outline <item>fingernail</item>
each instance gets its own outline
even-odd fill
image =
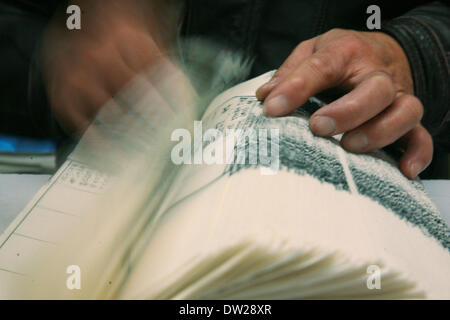
[[[413,177],[415,177],[420,173],[421,173],[424,167],[424,165],[420,162],[414,162],[410,167],[411,172],[413,175]]]
[[[264,111],[266,113],[277,115],[284,114],[289,112],[289,105],[287,100],[284,95],[279,95],[275,97],[270,99],[266,102],[265,101],[263,105]]]
[[[271,80],[261,86],[257,91],[268,90],[272,88],[277,84],[277,79],[279,78],[272,78]]]
[[[346,142],[347,146],[350,151],[358,152],[362,152],[365,150],[369,143],[367,136],[363,133],[362,132],[358,132],[348,138]]]
[[[312,130],[314,134],[321,136],[327,136],[331,135],[335,132],[336,128],[336,124],[334,120],[332,118],[324,116],[315,116],[317,117],[312,117],[311,122],[311,130]]]

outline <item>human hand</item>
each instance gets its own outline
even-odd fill
[[[56,118],[64,130],[70,134],[80,134],[86,129],[101,107],[137,74],[163,59],[167,60],[165,48],[165,40],[159,31],[159,22],[155,11],[161,8],[157,8],[154,1],[126,0],[79,0],[75,2],[82,10],[82,19],[81,30],[67,30],[66,25],[66,15],[62,12],[53,18],[44,34],[41,55],[44,79],[50,103]]]
[[[367,152],[384,147],[398,141],[405,149],[400,161],[400,169],[407,178],[413,178],[427,167],[431,161],[433,152],[432,137],[420,123],[423,113],[423,107],[419,99],[413,95],[413,82],[407,58],[399,44],[388,35],[378,32],[359,32],[348,30],[334,29],[322,35],[300,43],[275,74],[271,80],[256,91],[257,98],[264,101],[263,107],[266,114],[270,116],[280,116],[288,114],[303,104],[311,97],[327,89],[338,87],[348,93],[316,111],[310,118],[310,127],[313,133],[319,136],[327,137],[342,133],[341,145],[349,151],[359,153]]]

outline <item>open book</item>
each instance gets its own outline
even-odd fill
[[[411,181],[402,176],[395,163],[381,152],[364,155],[351,154],[340,148],[337,137],[326,139],[313,136],[308,127],[308,115],[322,103],[314,98],[287,118],[266,118],[253,92],[271,77],[271,72],[224,91],[212,101],[199,119],[184,117],[182,121],[165,123],[155,136],[143,129],[120,141],[118,155],[115,147],[108,149],[104,159],[122,159],[105,167],[120,169],[102,171],[103,164],[97,165],[86,154],[94,135],[104,131],[88,132],[72,155],[2,236],[0,243],[0,298],[232,299],[369,298],[450,298],[450,232],[418,180]],[[221,139],[216,133],[228,130],[245,136],[243,154],[238,143],[232,145],[234,152],[227,153],[227,143],[215,143]],[[189,149],[185,148],[187,132],[192,133]],[[79,271],[79,283],[74,285],[74,270]],[[107,122],[106,118],[93,124],[99,128]]]

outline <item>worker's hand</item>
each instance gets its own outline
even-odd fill
[[[51,21],[44,34],[41,56],[45,84],[52,109],[58,121],[64,130],[70,134],[78,134],[84,131],[95,116],[101,106],[112,97],[138,73],[165,57],[164,41],[158,32],[158,22],[154,1],[128,0],[79,0],[74,2],[82,9],[81,20],[81,30],[68,30],[66,26],[66,19],[65,6]]]
[[[361,153],[384,147],[398,141],[403,144],[405,151],[400,162],[400,169],[408,178],[413,178],[427,167],[432,160],[433,146],[431,136],[420,123],[423,112],[423,105],[413,94],[413,82],[407,58],[399,44],[392,38],[384,33],[376,32],[371,33],[336,29],[304,42],[300,43],[267,84],[258,89],[256,94],[259,100],[264,100],[263,108],[266,114],[272,116],[280,116],[288,114],[303,104],[311,97],[327,89],[337,87],[346,91],[345,95],[316,111],[310,118],[310,127],[313,133],[319,136],[329,137],[344,132],[341,143],[344,148],[352,152]]]

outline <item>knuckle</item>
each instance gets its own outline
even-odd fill
[[[326,69],[327,65],[323,58],[317,55],[312,57],[311,57],[310,61],[309,59],[310,66],[317,70],[323,71],[322,70]]]
[[[424,113],[424,110],[421,104],[419,102],[414,109],[414,112],[415,120],[416,118],[419,123],[422,118]]]
[[[434,151],[433,140],[429,132],[423,127],[419,125],[419,126],[414,129],[415,133],[412,138],[415,139],[415,143],[420,144],[421,148],[421,157],[423,162],[428,166],[432,159]]]
[[[380,85],[386,85],[393,86],[393,83],[390,75],[383,71],[377,71],[373,73],[371,78],[375,81]]]
[[[332,77],[333,75],[333,71],[330,62],[325,60],[322,56],[316,55],[309,59],[309,66],[312,71],[316,74],[320,76],[325,78]]]
[[[433,141],[431,135],[426,129],[422,127],[423,129],[418,132],[418,137],[423,143],[427,144],[432,147],[433,145]]]
[[[296,53],[300,51],[306,46],[308,45],[309,41],[311,41],[311,38],[310,40],[306,40],[301,42],[297,45],[293,51],[293,53]]]
[[[349,32],[341,28],[334,28],[330,30],[325,33],[324,35],[334,36],[341,35],[346,32]]]
[[[279,77],[283,74],[293,70],[297,67],[297,65],[291,58],[290,60],[286,60],[283,64],[275,73],[273,77]]]
[[[298,88],[302,88],[304,86],[305,82],[304,78],[299,76],[294,76],[296,77],[292,77],[289,81],[289,86],[296,89]]]
[[[391,120],[391,119],[380,117],[377,122],[377,127],[376,125],[377,130],[375,130],[373,134],[378,135],[385,139],[387,139],[389,140],[392,130],[393,124]]]
[[[329,44],[329,42],[333,42],[340,38],[345,31],[341,29],[335,28],[334,28],[318,36],[317,36],[316,40],[317,40],[314,45],[315,50],[317,50],[325,45],[325,46]]]
[[[367,46],[366,42],[362,40],[360,36],[353,32],[348,34],[342,39],[342,45],[343,43],[342,49],[347,55],[351,56],[362,55],[366,50]]]
[[[385,72],[380,71],[376,72],[372,75],[371,80],[374,82],[374,86],[378,88],[383,95],[391,101],[388,102],[392,102],[396,92],[393,80],[391,76]]]
[[[346,102],[346,108],[348,111],[349,112],[353,112],[357,110],[361,105],[357,99],[352,99],[347,101]]]
[[[412,95],[405,95],[403,98],[402,104],[407,111],[409,116],[413,119],[417,120],[418,122],[422,119],[424,111],[422,104],[418,98]]]

